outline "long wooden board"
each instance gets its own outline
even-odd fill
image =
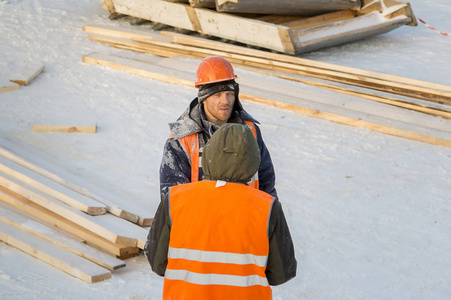
[[[240,93],[240,98],[294,111],[312,117],[319,118],[342,124],[353,126],[366,128],[375,131],[396,136],[447,147],[451,147],[451,140],[429,136],[425,134],[413,132],[375,123],[323,111],[283,102],[259,96],[255,96],[251,94]],[[167,76],[161,76],[161,67],[153,68],[151,64],[141,64],[142,70],[136,61],[109,56],[107,55],[103,56],[99,54],[92,54],[83,56],[83,61],[94,64],[107,66],[121,70],[126,70],[134,74],[141,74],[145,73],[145,77],[166,81]],[[172,83],[177,83],[183,85],[193,86],[193,81],[187,78],[193,78],[191,74],[184,72],[172,70],[166,68],[163,74],[171,73],[173,77],[168,80]],[[177,76],[180,77],[179,81]]]
[[[81,257],[63,249],[51,243],[19,229],[0,220],[0,239],[5,242],[23,251],[28,254],[41,260],[67,273],[88,283],[94,283],[111,278],[111,272],[106,269],[95,264]]]
[[[16,83],[11,82],[4,80],[0,80],[0,93],[11,91],[14,91],[19,89],[19,85]]]
[[[31,127],[31,131],[36,132],[65,132],[72,133],[76,132],[85,133],[96,133],[97,131],[97,126],[95,125],[86,126],[72,125],[32,125]]]
[[[48,224],[61,229],[85,241],[86,243],[114,256],[120,257],[129,255],[139,251],[139,247],[132,247],[111,242],[81,226],[49,210],[44,208],[20,195],[17,194],[0,186],[0,201],[11,206]]]
[[[73,207],[90,215],[101,215],[107,213],[107,207],[104,205],[92,199],[74,191],[51,180],[26,168],[0,156],[0,174],[2,173],[15,178],[38,190],[59,200]]]
[[[356,10],[360,10],[360,1],[354,0],[299,0],[295,1],[291,0],[279,0],[277,1],[265,0],[215,0],[217,12],[240,13],[271,14],[280,15],[286,14],[287,15],[317,15],[330,12],[347,10],[351,9]]]
[[[53,244],[73,253],[88,260],[93,262],[102,267],[112,271],[126,266],[125,262],[98,250],[83,243],[64,232],[55,228],[47,226],[40,222],[36,221],[30,216],[25,215],[17,210],[4,204],[0,203],[0,221],[2,221],[34,235]]]

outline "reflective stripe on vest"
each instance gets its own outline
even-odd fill
[[[198,132],[190,135],[183,137],[179,139],[187,155],[191,165],[191,182],[195,182],[199,181],[199,169],[201,165],[201,157],[199,153],[199,141]],[[249,186],[257,189],[259,188],[258,171],[254,175],[249,182]],[[251,127],[254,137],[257,138],[255,127],[252,121],[244,121]]]
[[[201,181],[194,183],[179,185],[171,187],[169,196],[170,202],[170,217],[172,222],[168,256],[168,263],[165,274],[163,299],[258,299],[266,300],[271,299],[272,293],[265,274],[267,260],[269,254],[268,225],[271,209],[274,198],[266,193],[242,184],[228,183],[224,186],[216,187],[216,181]]]

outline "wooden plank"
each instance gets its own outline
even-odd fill
[[[21,166],[30,170],[55,182],[65,187],[83,195],[92,199],[107,206],[109,212],[114,215],[134,223],[138,223],[140,219],[139,214],[126,210],[121,208],[119,204],[114,203],[106,198],[93,195],[90,191],[83,187],[78,186],[71,183],[57,175],[46,170],[17,155],[11,151],[5,148],[0,146],[0,156],[1,156]]]
[[[4,222],[0,221],[0,239],[32,256],[41,260],[67,273],[88,283],[93,283],[105,280],[111,278],[111,272],[106,269],[95,264],[81,257],[63,249],[47,241],[41,239],[31,234],[21,230]]]
[[[144,39],[142,40],[151,39],[158,40],[162,41],[171,42],[171,38],[151,31],[135,30],[131,29],[123,30],[118,30],[111,26],[103,26],[83,25],[83,31],[98,35],[101,35],[114,37],[128,39]]]
[[[27,216],[15,209],[4,204],[0,203],[0,221],[4,222],[36,236],[53,244],[88,260],[93,262],[102,267],[112,271],[126,266],[125,262],[80,242],[73,237],[62,231],[52,227],[47,226],[40,222],[33,220],[31,216]]]
[[[81,226],[80,225],[68,220],[49,210],[44,208],[20,195],[0,186],[0,201],[11,206],[52,226],[54,226],[83,240],[89,245],[115,256],[122,256],[133,253],[135,253],[140,249],[137,247],[131,247],[126,245],[122,245],[117,243],[113,243]]]
[[[23,67],[15,74],[10,78],[10,81],[16,83],[20,85],[27,85],[43,71],[45,67],[43,64],[38,63],[34,63]]]
[[[31,127],[31,131],[36,132],[65,132],[72,133],[76,132],[83,133],[96,133],[97,127],[96,125],[92,126],[88,126],[68,125],[32,125]]]
[[[74,191],[43,176],[0,156],[0,172],[1,172],[15,178],[40,191],[73,207],[90,215],[104,215],[107,211],[107,207],[104,205],[92,199]]]
[[[270,15],[258,15],[255,17],[253,17],[254,20],[258,20],[263,22],[281,25],[284,23],[297,20],[301,20],[306,18],[308,17],[296,15],[298,16],[288,15],[276,15],[272,14]]]
[[[218,12],[239,13],[248,13],[290,15],[317,15],[335,11],[340,11],[352,9],[357,11],[360,7],[360,2],[353,0],[318,0],[314,1],[308,0],[295,0],[297,1],[289,0],[268,1],[254,0],[216,0],[216,9]]]
[[[83,56],[83,62],[91,64],[104,66],[127,72],[144,77],[169,83],[179,84],[194,87],[193,79],[190,75],[186,74],[185,78],[180,78],[180,72],[157,67],[149,64],[144,64],[141,62],[116,56],[97,53],[92,53]]]
[[[302,30],[334,22],[350,19],[356,16],[356,10],[343,10],[345,11],[340,11],[307,18],[296,20],[291,21],[280,24],[280,25],[289,27],[293,30]]]
[[[255,96],[251,94],[240,93],[240,98],[243,99],[263,103],[268,105],[291,110],[309,116],[323,119],[346,125],[362,127],[379,132],[406,138],[428,143],[447,147],[451,147],[451,141],[441,138],[430,136],[423,134],[395,128],[375,123],[352,118],[332,113],[324,112],[317,109],[313,109],[269,99],[262,97]],[[147,72],[158,72],[158,70],[165,73],[170,72],[175,75],[174,70],[167,69],[162,71],[158,68],[151,70],[151,66],[148,64],[144,66]],[[127,68],[135,74],[139,74],[140,70],[134,70],[140,66],[131,61]],[[191,86],[193,85],[192,81],[188,81],[183,79],[179,83]],[[186,77],[192,77],[187,74],[179,71],[178,74],[181,74]],[[127,60],[121,57],[121,63],[127,64]],[[165,77],[159,77],[155,74],[150,77],[164,79]],[[171,78],[172,83],[176,82],[175,78]],[[117,66],[117,68],[124,69],[123,67]],[[110,66],[114,67],[114,63]]]
[[[136,246],[137,240],[128,236],[130,233],[125,231],[125,228],[121,228],[115,224],[110,223],[105,218],[109,215],[95,216],[97,217],[90,216],[70,207],[63,203],[56,200],[51,197],[23,184],[18,184],[16,179],[6,175],[0,177],[0,185],[30,200],[35,203],[56,213],[67,219],[72,221],[112,242],[132,246]],[[122,219],[118,218],[118,222],[120,220],[126,221]]]
[[[19,89],[19,85],[16,83],[11,82],[9,81],[4,80],[0,81],[0,93],[11,91],[14,91]]]

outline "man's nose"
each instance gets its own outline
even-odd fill
[[[227,94],[221,94],[220,97],[220,103],[223,104],[230,104],[231,99],[230,98]]]

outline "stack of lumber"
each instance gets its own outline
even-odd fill
[[[4,146],[0,146],[0,240],[5,242],[55,267],[88,283],[97,282],[111,277],[111,272],[126,265],[122,260],[134,256],[144,247],[147,237],[148,229],[140,226],[110,212],[112,208],[101,201],[87,196],[88,192],[65,181],[60,177],[19,156],[14,152]]]
[[[284,0],[280,1],[264,0],[188,0],[175,0],[171,1],[157,0],[101,0],[101,6],[109,11],[110,15],[123,15],[167,25],[180,29],[229,40],[288,54],[298,54],[353,41],[385,33],[404,25],[417,26],[417,22],[409,3],[393,0],[319,0],[315,1],[305,0]]]
[[[140,31],[120,31],[102,27],[85,26],[84,31],[91,33],[91,39],[116,47],[156,55],[152,57],[147,55],[140,60],[97,53],[88,54],[83,57],[83,62],[114,68],[156,80],[189,86],[193,86],[197,66],[202,58],[212,55],[219,55],[225,57],[237,68],[245,68],[256,72],[248,72],[244,75],[239,74],[240,98],[290,110],[309,116],[348,125],[361,127],[383,133],[437,145],[451,147],[451,87],[412,79],[308,60],[300,58],[216,42],[180,34],[163,32],[159,34]],[[283,83],[274,84],[273,80],[264,80],[259,76],[251,76],[257,72],[284,79]],[[316,92],[306,93],[306,85],[317,88]],[[292,85],[293,81],[299,84]]]

